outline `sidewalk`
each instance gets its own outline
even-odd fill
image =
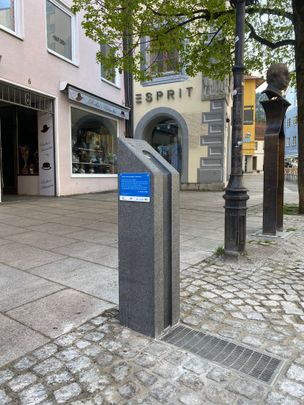
[[[236,370],[233,364],[225,365],[212,361],[163,341],[147,338],[120,326],[117,320],[117,206],[115,193],[87,195],[63,198],[31,198],[13,199],[0,206],[0,360],[0,404],[131,404],[304,404],[304,265],[303,250],[304,222],[302,217],[286,216],[283,237],[267,238],[254,235],[262,228],[262,175],[245,175],[250,197],[247,218],[247,255],[237,263],[227,262],[214,255],[216,248],[223,244],[224,211],[222,193],[192,192],[181,192],[181,317],[185,326],[204,333],[210,342],[217,339],[263,353],[272,358],[282,360],[270,384]],[[285,201],[298,202],[295,186],[286,182]]]

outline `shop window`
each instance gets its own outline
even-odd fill
[[[0,0],[0,28],[8,31],[9,32],[14,33],[21,36],[21,0]]]
[[[167,75],[179,73],[178,71],[179,61],[179,53],[177,49],[170,51],[160,51],[153,53],[152,51],[150,54],[150,69],[152,74],[160,75]]]
[[[117,121],[112,119],[82,110],[75,108],[71,108],[72,140],[72,174],[85,175],[117,174]]]
[[[117,86],[119,86],[119,76],[117,70],[117,69],[113,68],[115,67],[108,69],[102,64],[100,65],[101,69],[101,77],[102,79],[112,83]],[[105,44],[101,44],[100,49],[101,54],[105,55],[103,56],[108,56],[109,54],[111,49],[109,45]]]
[[[75,62],[75,24],[75,17],[69,10],[65,8],[61,5],[53,0],[46,0],[46,11],[47,33],[47,44],[48,50],[68,60]]]
[[[244,125],[252,125],[253,123],[254,112],[253,108],[249,108],[251,109],[245,109],[244,112]]]

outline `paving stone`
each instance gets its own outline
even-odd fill
[[[272,345],[271,346],[266,348],[267,351],[274,354],[275,355],[280,356],[284,358],[287,358],[292,357],[293,353],[293,350],[282,346]]]
[[[219,368],[220,367],[215,367],[215,368],[209,371],[207,375],[207,379],[208,378],[220,383],[221,382],[227,382],[231,377],[231,372],[225,369]]]
[[[207,398],[214,403],[218,404],[229,405],[233,403],[236,399],[236,395],[232,393],[214,386],[212,384],[208,384],[205,389],[205,393]]]
[[[89,342],[85,340],[80,340],[76,342],[76,344],[77,348],[82,349],[83,349],[89,346],[90,344],[91,346],[91,342]]]
[[[32,357],[24,357],[15,364],[14,367],[16,370],[21,371],[26,370],[33,366],[36,362],[37,364],[37,359],[36,359]]]
[[[3,369],[5,370],[0,370],[0,385],[1,385],[8,381],[14,377],[14,373],[11,370],[7,369]]]
[[[5,391],[0,389],[0,404],[3,405],[11,403],[11,398],[7,395],[6,395]]]
[[[204,385],[203,379],[201,377],[194,373],[189,371],[186,371],[179,377],[178,381],[188,387],[195,391],[201,390]]]
[[[151,389],[150,392],[153,398],[157,400],[162,403],[168,403],[168,400],[174,396],[176,392],[176,388],[173,384],[169,383],[167,383],[162,385],[158,384]]]
[[[92,323],[95,325],[101,325],[105,323],[106,323],[107,319],[108,318],[101,316],[99,316],[91,320],[91,324]]]
[[[188,316],[183,319],[184,323],[192,326],[196,326],[200,324],[200,317],[196,316]]]
[[[91,361],[88,357],[84,356],[81,356],[66,363],[66,367],[74,374],[79,372],[82,370],[91,366]]]
[[[261,347],[262,345],[262,340],[255,337],[250,336],[246,336],[242,339],[242,343],[244,343],[244,344],[256,347]]]
[[[164,361],[159,361],[157,364],[157,365],[153,370],[154,373],[164,378],[170,378],[174,379],[178,377],[182,372],[182,368],[181,367],[179,368],[175,366],[177,365],[172,365],[171,363]]]
[[[111,355],[107,354],[103,354],[96,359],[97,363],[102,367],[106,367],[112,364],[114,360],[114,357]]]
[[[255,384],[251,380],[250,382],[242,379],[236,379],[233,381],[231,381],[227,387],[228,390],[234,393],[245,396],[247,398],[252,400],[257,398],[261,398],[263,396],[264,392],[264,388],[260,385]]]
[[[44,361],[33,368],[34,372],[35,372],[43,376],[55,371],[56,371],[62,367],[63,365],[62,361],[59,360],[53,357],[52,357],[45,360]]]
[[[303,309],[299,308],[298,305],[292,302],[281,302],[281,304],[284,310],[287,314],[304,315]]]
[[[104,336],[104,333],[99,332],[97,331],[93,331],[95,332],[86,333],[88,334],[84,335],[84,339],[91,341],[96,342],[100,341]]]
[[[202,359],[197,356],[188,356],[190,357],[188,361],[183,364],[183,367],[187,370],[189,370],[200,375],[205,374],[212,368],[211,364],[206,361],[207,360]]]
[[[16,392],[19,391],[32,384],[37,380],[37,376],[31,373],[28,373],[20,375],[19,376],[9,381],[8,385],[12,391]]]
[[[69,348],[64,350],[63,350],[55,354],[55,357],[63,362],[72,360],[73,359],[80,356],[80,351],[72,347]]]
[[[155,342],[150,344],[149,345],[149,346],[145,348],[145,353],[156,356],[160,356],[161,355],[167,351],[167,347],[163,343]]]
[[[135,360],[135,363],[143,367],[145,367],[150,368],[155,366],[156,362],[155,358],[152,357],[152,356],[144,354],[140,354]]]
[[[48,393],[44,386],[41,384],[37,384],[29,388],[24,390],[19,394],[21,403],[21,405],[33,405],[41,403],[44,400],[48,397]]]
[[[40,360],[44,360],[49,357],[50,357],[55,353],[57,352],[58,348],[59,347],[52,343],[50,343],[36,350],[32,353],[36,358]]]
[[[281,383],[280,388],[283,392],[288,394],[292,396],[300,399],[304,397],[304,385],[286,379]]]
[[[80,372],[79,377],[79,382],[85,385],[86,389],[89,393],[93,393],[97,391],[98,390],[102,390],[106,387],[110,385],[111,380],[110,379],[106,374],[102,374],[98,368],[99,367],[93,366],[95,367],[92,367],[87,370]]]
[[[274,392],[270,392],[266,399],[266,405],[300,405],[300,402],[297,400],[282,394]]]
[[[304,368],[296,365],[293,365],[288,369],[287,373],[287,377],[292,380],[303,383],[304,385]]]
[[[111,374],[114,379],[116,382],[120,382],[122,381],[129,376],[132,369],[129,364],[125,363],[119,363],[112,369]]]
[[[73,383],[54,391],[54,395],[56,399],[56,402],[60,404],[66,402],[71,399],[78,396],[81,392],[81,388],[77,383]]]
[[[141,370],[136,373],[135,374],[135,375],[141,383],[143,383],[145,386],[150,387],[157,381],[158,381],[158,378],[154,375],[149,373],[144,370]]]
[[[198,394],[194,393],[186,393],[188,394],[184,394],[178,398],[178,399],[181,404],[188,405],[202,405],[202,396]]]
[[[51,374],[45,377],[45,380],[48,385],[58,385],[63,383],[68,382],[73,378],[71,374],[66,371],[63,371],[63,372]]]
[[[85,348],[83,351],[84,354],[91,357],[96,357],[102,350],[103,349],[99,346],[94,344],[89,345],[91,346]]]
[[[64,347],[72,345],[79,336],[77,333],[71,333],[69,334],[63,335],[57,338],[54,342],[60,346],[62,346]]]
[[[119,387],[118,390],[119,393],[123,398],[128,399],[132,398],[136,393],[138,389],[136,385],[136,384],[129,382]]]

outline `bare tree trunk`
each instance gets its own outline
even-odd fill
[[[293,12],[295,20],[294,22],[295,40],[295,53],[296,73],[297,91],[298,113],[298,179],[299,201],[299,213],[304,215],[304,4],[303,0],[292,0]]]

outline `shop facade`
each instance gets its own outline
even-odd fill
[[[230,113],[231,109],[230,88],[228,80],[222,82],[205,78],[200,74],[193,78],[182,75],[167,75],[157,80],[145,83],[135,83],[134,96],[134,114],[135,138],[146,140],[167,160],[180,172],[181,189],[202,190],[222,190],[225,186],[228,178],[230,157]]]
[[[116,154],[117,138],[125,135],[125,123],[129,118],[129,111],[124,105],[123,77],[117,71],[110,75],[96,61],[96,54],[101,47],[86,37],[80,25],[81,18],[70,11],[71,1],[44,0],[40,2],[33,0],[26,1],[14,0],[0,6],[0,40],[2,45],[0,63],[0,92],[1,166],[1,194],[65,196],[66,195],[113,190],[117,189],[117,158]]]

